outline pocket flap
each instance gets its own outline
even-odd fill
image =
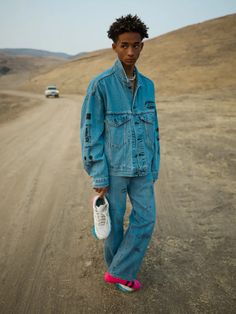
[[[131,119],[129,115],[125,114],[120,114],[122,115],[107,115],[106,118],[106,122],[110,125],[116,127],[118,127],[127,122]]]
[[[144,122],[153,124],[154,122],[154,113],[146,113],[142,114],[138,117],[140,117],[140,120],[144,121]]]

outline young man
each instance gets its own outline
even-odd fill
[[[110,27],[107,36],[113,40],[112,47],[118,57],[113,67],[104,72],[91,81],[83,104],[81,122],[82,155],[86,171],[93,179],[93,187],[101,196],[106,195],[110,206],[111,232],[105,241],[104,254],[108,269],[105,275],[105,282],[117,284],[120,289],[127,291],[134,291],[140,289],[141,284],[136,278],[152,234],[156,217],[153,184],[158,178],[160,154],[159,146],[158,123],[155,102],[155,94],[153,82],[141,74],[135,66],[143,47],[143,39],[148,38],[147,27],[138,17],[130,15],[119,17]],[[124,234],[123,222],[126,209],[126,201],[127,193],[132,205],[132,211],[130,216],[128,228]]]

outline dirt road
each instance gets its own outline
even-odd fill
[[[158,211],[158,224],[139,276],[144,286],[140,292],[126,295],[103,282],[103,275],[106,270],[102,255],[102,242],[94,240],[90,232],[92,221],[90,180],[83,171],[80,154],[79,131],[81,100],[80,96],[65,96],[59,99],[46,99],[26,93],[6,92],[23,97],[30,103],[36,97],[42,104],[26,111],[18,117],[0,125],[0,313],[54,314],[94,313],[235,313],[234,285],[235,281],[235,189],[235,111],[231,95],[223,99],[213,96],[184,96],[180,98],[160,99],[159,116],[161,129],[162,153],[161,176],[156,188]]]

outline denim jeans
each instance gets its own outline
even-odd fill
[[[111,222],[112,226],[110,235],[105,241],[104,253],[109,273],[116,277],[117,277],[127,280],[135,280],[150,240],[154,228],[156,217],[155,201],[153,185],[153,178],[151,173],[149,175],[137,177],[127,177],[111,176],[110,181],[109,190],[107,194],[109,205]],[[129,219],[129,225],[125,233],[123,224],[126,207],[126,203],[127,193],[132,205],[132,210]]]

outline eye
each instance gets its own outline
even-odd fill
[[[128,48],[128,45],[126,44],[121,44],[121,46],[119,47],[126,49]]]

